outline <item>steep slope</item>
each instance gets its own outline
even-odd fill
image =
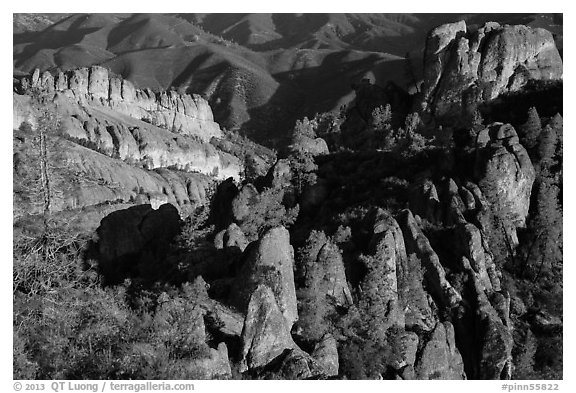
[[[212,112],[207,102],[200,97],[172,92],[155,94],[148,90],[138,90],[128,81],[109,73],[105,68],[95,66],[52,75],[48,71],[41,74],[38,70],[32,75],[21,79],[19,93],[14,93],[15,161],[22,163],[19,172],[35,171],[33,164],[39,159],[34,156],[38,141],[27,133],[43,126],[49,134],[51,148],[50,157],[54,157],[55,170],[59,178],[66,179],[52,202],[52,211],[76,209],[108,203],[150,203],[154,205],[169,202],[177,206],[183,217],[191,213],[195,208],[208,203],[207,198],[214,181],[231,177],[239,182],[244,170],[243,157],[238,158],[215,147],[210,142],[212,138],[220,139],[224,136],[217,123],[213,121]],[[17,205],[22,214],[39,213],[40,206],[27,202],[25,189],[18,186],[15,191],[24,198]],[[45,117],[53,111],[52,121]]]

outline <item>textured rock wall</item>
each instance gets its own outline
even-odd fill
[[[172,91],[168,92],[155,93],[148,89],[138,89],[129,81],[110,74],[107,69],[99,66],[93,66],[89,68],[82,68],[66,72],[59,72],[55,77],[47,71],[41,74],[36,69],[31,77],[24,78],[21,83],[22,89],[37,88],[48,93],[60,92],[80,102],[107,107],[115,111],[158,126],[183,135],[196,136],[207,143],[212,137],[221,137],[222,133],[218,125],[214,120],[212,111],[207,101],[198,95],[180,94]]]
[[[424,59],[424,79],[421,104],[422,108],[441,120],[453,120],[462,115],[463,111],[472,113],[478,103],[494,99],[504,93],[518,91],[531,80],[549,81],[562,79],[563,73],[562,60],[556,47],[551,33],[545,29],[528,27],[523,25],[503,26],[493,22],[487,23],[474,32],[469,31],[464,21],[439,26],[430,32],[427,38]]]
[[[507,218],[517,226],[524,226],[529,211],[531,190],[535,179],[535,171],[527,152],[520,143],[516,132],[512,126],[508,124],[495,123],[479,133],[477,140],[477,153],[475,171],[479,186],[487,200],[494,205]]]

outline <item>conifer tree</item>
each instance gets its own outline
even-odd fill
[[[541,120],[537,111],[535,107],[531,107],[528,111],[528,118],[526,122],[520,128],[520,138],[522,143],[527,149],[531,149],[535,147],[538,142],[538,138],[542,130]]]

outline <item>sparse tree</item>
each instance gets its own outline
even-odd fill
[[[389,131],[391,128],[392,112],[390,104],[385,105],[387,106],[380,106],[376,108],[372,111],[370,125],[377,130],[382,131]]]

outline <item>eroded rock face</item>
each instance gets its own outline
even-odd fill
[[[481,232],[475,225],[468,223],[456,227],[454,232],[456,236],[456,246],[471,263],[472,268],[477,273],[483,289],[487,291],[500,290],[500,283],[495,264],[483,241]]]
[[[464,257],[463,262],[472,284],[474,300],[476,304],[476,345],[479,349],[478,358],[478,379],[510,379],[512,371],[512,351],[513,341],[509,316],[510,304],[510,297],[505,293],[496,292],[489,297],[483,289],[481,280],[471,267],[469,262]]]
[[[133,84],[116,76],[111,76],[106,68],[99,66],[94,66],[57,74],[56,80],[50,73],[45,72],[41,78],[35,73],[29,78],[24,78],[21,88],[38,87],[48,92],[62,92],[69,97],[73,97],[79,102],[106,107],[118,112],[140,120],[144,120],[158,126],[183,135],[192,135],[200,138],[205,142],[209,142],[211,137],[221,137],[222,133],[217,123],[214,122],[212,111],[207,101],[197,95],[180,94],[175,92],[154,93],[148,89],[142,90],[135,88]]]
[[[430,339],[424,346],[415,368],[417,379],[431,380],[435,379],[440,380],[459,380],[466,379],[462,358],[455,344],[455,339],[454,328],[450,322],[438,323],[434,330]]]
[[[293,380],[317,379],[325,376],[325,372],[323,368],[315,359],[305,352],[297,348],[290,351],[290,352],[283,360],[280,369],[280,374],[283,378]]]
[[[414,367],[416,360],[419,338],[417,334],[413,332],[402,331],[393,335],[390,341],[393,347],[393,355],[391,363],[392,367],[397,370],[401,370],[407,367]]]
[[[405,321],[404,311],[400,302],[398,276],[409,272],[400,270],[406,265],[407,257],[402,232],[395,219],[382,209],[377,209],[374,213],[373,235],[369,246],[371,254],[367,268],[367,272],[361,284],[363,292],[376,294],[378,306],[374,304],[372,299],[361,300],[361,305],[366,302],[368,308],[381,307],[384,311],[380,313],[387,318],[377,327],[373,327],[383,333],[392,326],[404,327]]]
[[[504,93],[518,91],[531,80],[561,80],[563,72],[562,60],[556,47],[551,33],[547,30],[519,25],[512,26],[508,25],[502,26],[491,21],[473,32],[469,31],[464,21],[435,27],[428,35],[424,59],[424,80],[422,102],[422,108],[441,120],[453,120],[465,112],[472,113],[478,103],[493,99]]]
[[[266,285],[258,285],[251,295],[242,333],[242,371],[249,369],[257,369],[267,365],[272,361],[285,353],[285,351],[297,348],[290,335],[290,328],[276,301],[276,297],[270,288]]]
[[[197,379],[205,380],[224,379],[230,379],[232,376],[227,347],[225,343],[221,342],[218,345],[217,349],[209,348],[209,357],[202,357],[193,359],[188,368],[195,374]]]
[[[257,241],[248,246],[245,252],[245,260],[240,273],[236,279],[231,292],[233,295],[230,301],[241,309],[245,309],[248,305],[251,294],[259,285],[267,285],[272,291],[288,327],[290,329],[298,317],[294,277],[294,252],[290,242],[290,236],[288,230],[280,226],[269,230]]]
[[[475,172],[482,193],[490,203],[494,204],[502,216],[506,218],[517,226],[524,226],[529,209],[531,192],[535,177],[535,171],[527,152],[519,142],[516,132],[510,124],[494,123],[486,129],[480,132],[477,139],[477,152]]]
[[[216,235],[214,240],[214,244],[217,249],[221,249],[232,248],[236,247],[239,251],[243,252],[248,244],[248,241],[244,235],[244,234],[238,225],[232,222],[226,229],[221,231]]]
[[[86,207],[107,202],[125,202],[148,203],[157,196],[178,207],[184,216],[200,202],[204,205],[210,181],[205,175],[218,179],[232,178],[238,181],[243,168],[238,159],[192,137],[174,133],[122,114],[93,102],[79,103],[74,96],[69,96],[57,91],[53,103],[45,107],[60,118],[63,137],[57,141],[58,145],[57,170],[70,172],[63,175],[67,179],[74,177],[54,200],[53,211]],[[31,123],[33,131],[37,126],[38,111],[29,96],[14,94],[14,130],[18,129],[24,122]]]
[[[54,200],[52,205],[53,211],[60,211],[102,204],[108,201],[118,201],[148,204],[152,198],[159,202],[167,202],[176,206],[182,216],[186,216],[188,212],[196,207],[207,204],[209,191],[213,186],[214,181],[205,175],[197,173],[174,172],[164,169],[149,171],[129,165],[68,141],[62,141],[62,154],[67,170],[83,175],[74,177],[76,184],[70,184],[65,186]]]
[[[338,375],[339,365],[339,359],[338,355],[337,342],[334,337],[327,333],[316,345],[311,355],[322,368],[325,375],[329,377]]]
[[[303,256],[304,260],[304,286],[312,289],[319,299],[328,299],[338,306],[347,307],[352,304],[352,297],[349,289],[345,272],[343,259],[339,248],[328,239],[323,232],[317,232],[310,236],[309,243],[312,243],[308,253]]]
[[[459,305],[462,300],[461,296],[446,278],[446,274],[437,254],[432,248],[428,240],[419,227],[414,218],[410,210],[403,210],[398,217],[398,221],[402,230],[404,237],[406,248],[408,254],[413,254],[421,261],[422,265],[425,269],[424,277],[427,283],[429,292],[438,300],[441,305],[450,309]]]

